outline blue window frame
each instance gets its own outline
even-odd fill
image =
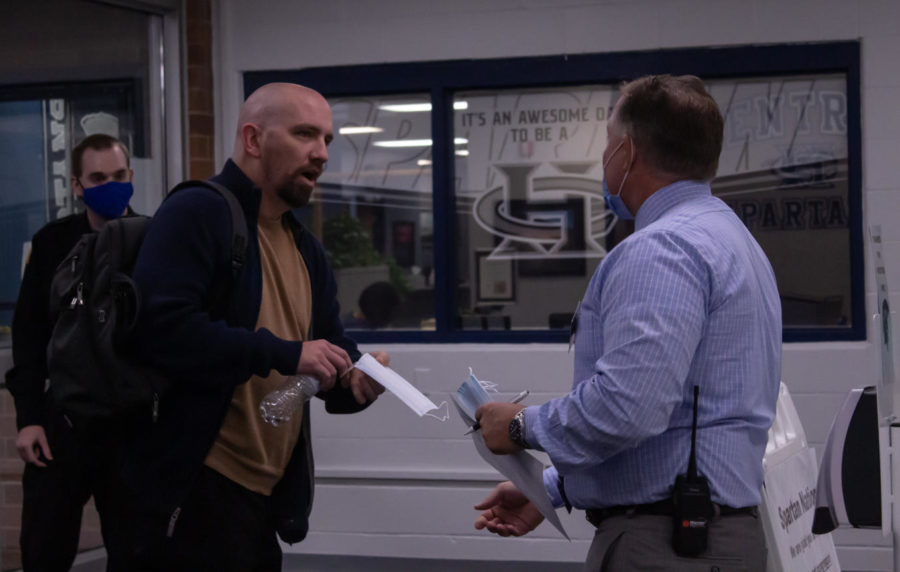
[[[329,98],[390,97],[398,94],[420,94],[430,99],[430,150],[434,278],[433,280],[434,330],[354,331],[359,342],[565,342],[568,338],[567,328],[505,329],[502,319],[490,325],[481,319],[481,327],[497,329],[468,329],[457,308],[460,307],[459,280],[462,270],[455,240],[458,230],[458,113],[453,110],[462,93],[476,96],[557,89],[615,88],[619,83],[646,74],[696,74],[719,92],[727,129],[739,144],[733,150],[735,162],[746,161],[747,144],[773,133],[791,140],[789,157],[799,134],[810,126],[813,106],[818,104],[816,121],[822,133],[836,135],[841,149],[836,154],[831,138],[827,144],[831,150],[824,158],[815,144],[806,144],[801,158],[786,166],[773,159],[752,181],[721,174],[713,190],[736,210],[770,254],[782,289],[785,322],[784,341],[865,340],[863,234],[861,208],[860,47],[858,42],[728,47],[499,59],[398,63],[244,73],[244,92],[247,95],[260,86],[274,81],[294,82],[315,88]],[[795,292],[788,287],[797,272],[791,259],[781,261],[777,250],[790,236],[784,232],[828,229],[829,257],[839,260],[829,271],[837,284],[825,292]],[[518,261],[511,271],[508,264],[485,266],[485,249],[473,246],[469,255],[475,268],[470,278],[473,288],[483,289],[510,272],[533,277],[543,267]],[[742,130],[738,116],[758,108],[765,124]],[[781,101],[784,109],[793,110],[795,123],[786,127],[771,101]],[[545,207],[552,216],[565,216],[569,202],[563,201]],[[827,188],[819,193],[784,196],[783,190],[800,186],[805,190]],[[486,294],[486,299],[503,301],[517,291],[513,288]],[[739,85],[748,92],[744,100],[735,97]],[[753,88],[771,91],[763,96],[753,96]],[[808,240],[811,249],[823,234]],[[564,275],[567,267],[549,267]],[[735,117],[735,126],[728,127],[728,117]],[[740,136],[746,136],[745,145],[740,146]],[[763,193],[746,198],[746,192]]]

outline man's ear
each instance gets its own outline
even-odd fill
[[[261,154],[261,143],[260,138],[261,134],[261,130],[257,125],[250,123],[246,123],[240,127],[241,140],[244,151],[247,155],[257,158],[259,158]]]
[[[70,185],[75,196],[79,198],[83,198],[83,187],[75,176],[71,176]]]
[[[133,178],[134,172],[133,174],[133,169],[129,168],[128,169],[128,182],[133,182]]]

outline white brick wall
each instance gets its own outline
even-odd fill
[[[217,149],[220,164],[231,149],[237,111],[242,100],[241,72],[252,70],[407,61],[547,55],[703,46],[860,39],[862,47],[862,91],[864,224],[882,224],[893,302],[900,308],[900,187],[897,168],[900,145],[900,0],[638,0],[626,1],[494,0],[419,1],[413,0],[332,0],[328,2],[220,0],[216,13]],[[461,437],[457,419],[444,424],[418,418],[388,397],[360,417],[335,418],[316,411],[314,423],[320,484],[310,539],[292,549],[306,552],[454,558],[582,560],[591,529],[574,516],[566,521],[577,541],[573,545],[558,541],[550,529],[520,540],[493,539],[470,528],[476,512],[470,508],[489,487],[490,472]],[[537,391],[530,403],[566,390],[571,374],[570,357],[558,346],[460,346],[390,347],[398,372],[415,381],[417,368],[431,369],[417,380],[428,392],[445,393],[456,387],[472,364],[479,376],[498,381],[510,392],[525,386]],[[833,416],[848,388],[875,384],[880,374],[878,346],[867,342],[786,345],[783,377],[791,390],[811,444],[822,447]],[[889,570],[891,565],[890,542],[874,531],[839,530],[835,537],[844,569]],[[874,308],[873,272],[867,259],[867,308]]]

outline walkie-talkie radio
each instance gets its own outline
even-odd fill
[[[693,420],[691,438],[691,447],[687,474],[677,476],[673,492],[673,547],[676,553],[682,556],[697,556],[706,550],[707,544],[709,522],[713,515],[713,507],[709,485],[706,478],[698,475],[696,460],[696,439],[699,386],[694,386]]]

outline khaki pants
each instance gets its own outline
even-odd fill
[[[767,553],[762,525],[758,515],[738,514],[715,518],[709,525],[708,549],[698,558],[681,557],[675,553],[671,543],[672,529],[672,518],[667,516],[633,514],[614,516],[602,521],[598,527],[589,551],[585,566],[585,571],[609,571],[614,572],[629,571],[728,572],[764,572],[766,565]]]

